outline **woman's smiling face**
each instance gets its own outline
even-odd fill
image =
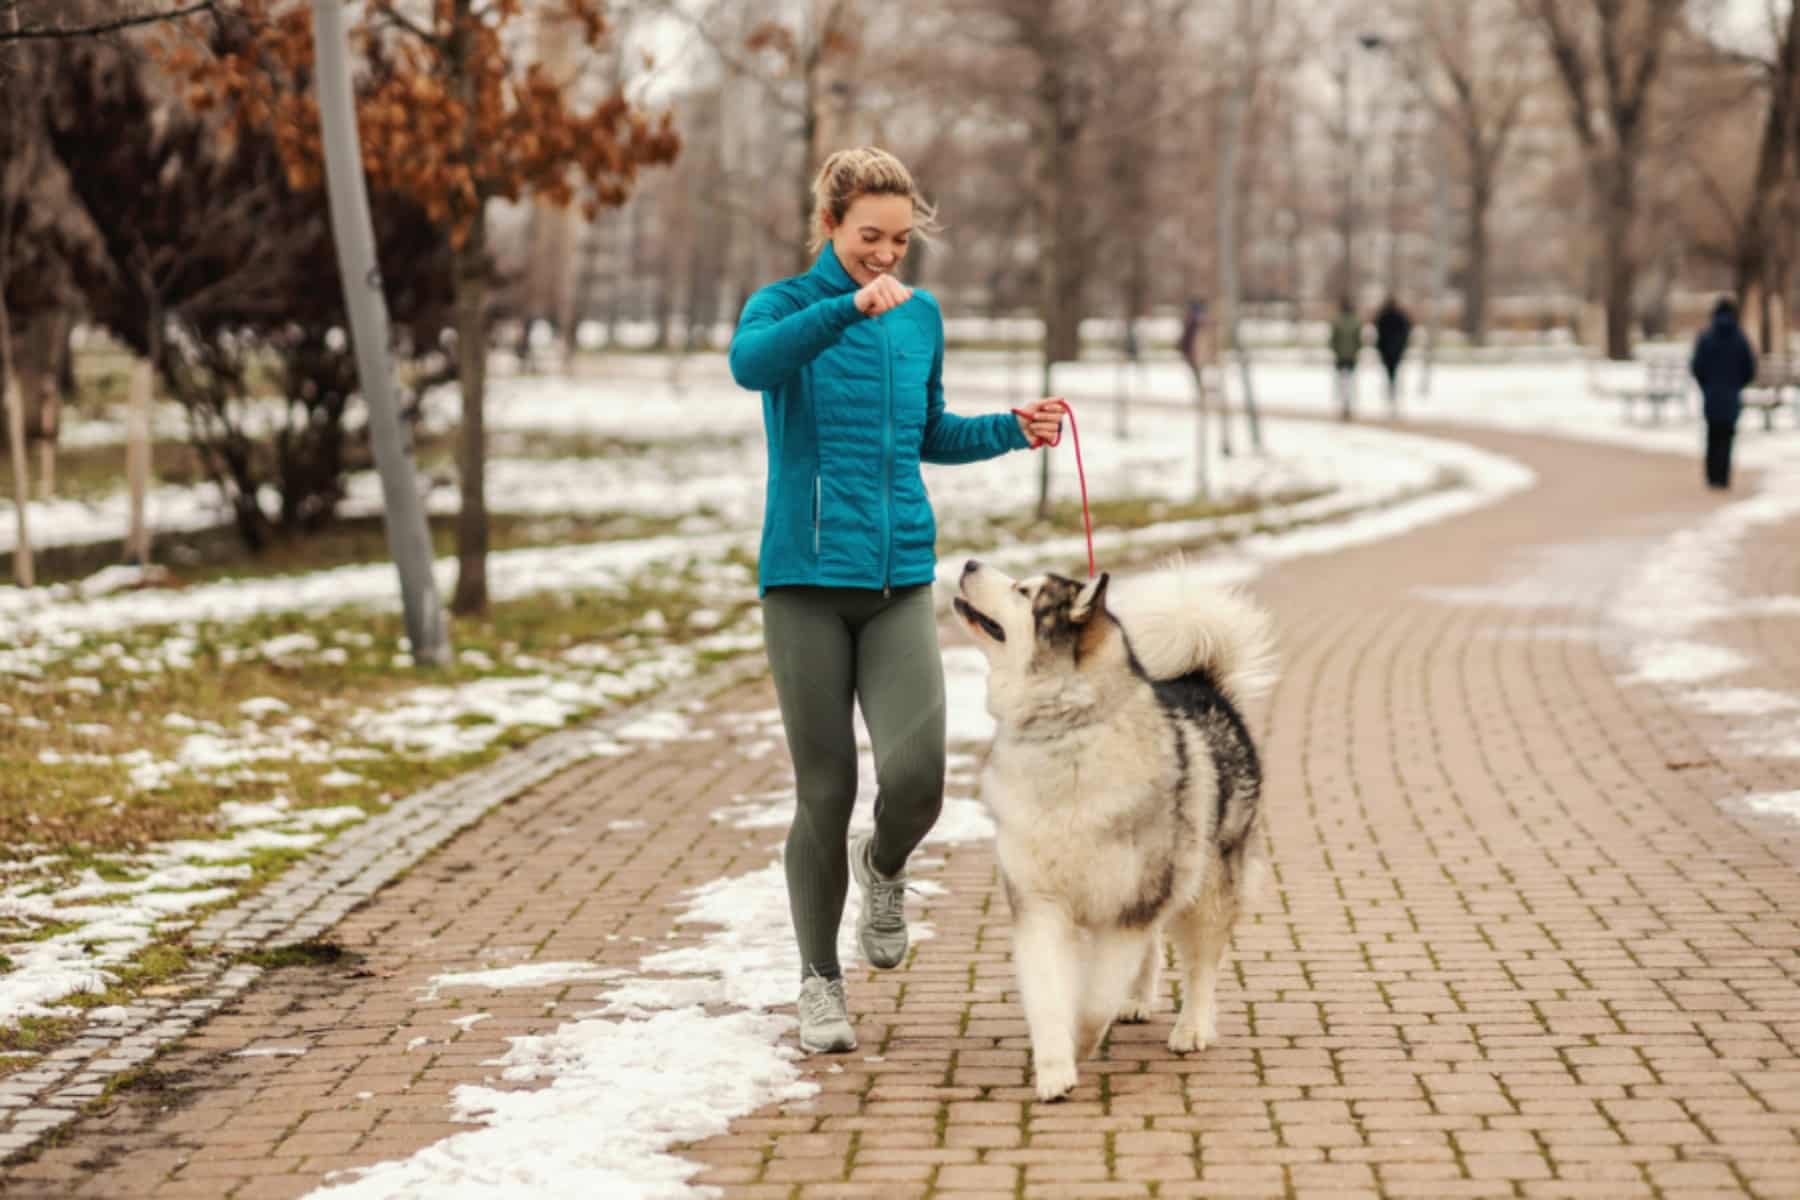
[[[894,273],[907,251],[915,215],[912,198],[902,195],[864,193],[851,202],[842,221],[833,226],[827,216],[827,231],[838,260],[859,287],[865,286],[881,275]]]

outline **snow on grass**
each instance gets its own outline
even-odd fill
[[[378,708],[359,713],[347,723],[363,741],[404,753],[440,757],[479,751],[509,732],[524,727],[556,730],[584,714],[608,707],[619,700],[650,691],[691,673],[696,666],[693,653],[685,647],[673,647],[616,672],[571,668],[567,672],[491,677],[460,684],[412,688]]]
[[[306,849],[325,839],[322,830],[363,818],[359,809],[293,810],[283,801],[264,805],[241,805],[224,812],[219,823],[234,832],[220,839],[175,841],[156,845],[142,853],[109,857],[105,872],[90,866],[69,871],[72,860],[63,855],[37,855],[28,862],[10,864],[0,891],[0,955],[11,963],[0,974],[0,1027],[27,1017],[67,1015],[74,1010],[58,1003],[80,994],[101,994],[118,981],[118,971],[147,946],[190,925],[194,911],[237,897],[239,886],[253,874],[246,860],[265,848]]]
[[[496,387],[490,410],[494,429],[565,429],[607,437],[693,439],[697,430],[718,442],[718,461],[695,461],[690,444],[675,440],[648,453],[575,460],[546,477],[535,462],[489,482],[490,508],[507,512],[509,494],[554,495],[562,510],[725,514],[700,523],[704,532],[584,545],[535,547],[489,555],[490,589],[497,600],[546,591],[619,589],[634,577],[755,552],[765,487],[759,401],[731,386],[720,370],[683,395],[657,387],[643,392],[581,380],[510,380]],[[0,591],[0,671],[34,675],[86,636],[142,625],[224,624],[272,612],[321,612],[346,605],[398,609],[398,580],[392,565],[378,562],[273,579],[226,580],[176,591],[130,591],[84,598],[78,586]],[[1221,458],[1215,444],[1208,464],[1216,496],[1269,496],[1337,488],[1357,502],[1376,502],[1432,485],[1444,472],[1449,445],[1369,429],[1267,421],[1268,455]],[[1091,496],[1189,499],[1199,464],[1189,419],[1185,413],[1147,410],[1134,415],[1130,438],[1119,438],[1106,420],[1086,422],[1082,440]],[[1036,497],[1039,456],[1020,452],[987,463],[958,467],[927,466],[926,476],[947,542],[972,546],[990,544],[995,515],[1028,511]],[[1074,496],[1072,439],[1051,453],[1060,496]],[[449,594],[456,562],[446,557],[435,566],[440,592]],[[304,646],[280,644],[263,648],[270,656],[308,652]],[[996,402],[978,399],[960,407],[967,414],[995,410]],[[1160,533],[1161,537],[1194,535],[1192,528]]]
[[[1563,362],[1439,363],[1433,366],[1430,397],[1420,398],[1421,356],[1415,351],[1402,368],[1402,417],[1586,440],[1693,457],[1697,476],[1705,429],[1694,416],[1670,414],[1665,422],[1626,421],[1620,401],[1592,394],[1591,383],[1641,381],[1642,366],[1571,359]],[[1258,403],[1283,412],[1335,416],[1336,406],[1332,373],[1322,344],[1311,356],[1268,355],[1254,366],[1253,377]],[[1024,399],[1036,396],[1036,365],[997,355],[965,352],[951,355],[946,362],[946,390],[953,403],[959,394],[996,394]],[[1097,413],[1107,411],[1119,389],[1119,365],[1101,360],[1057,365],[1054,389]],[[1743,466],[1776,465],[1800,449],[1800,432],[1794,429],[1790,413],[1785,426],[1771,433],[1746,420],[1733,457]],[[1173,359],[1147,363],[1131,377],[1136,394],[1191,404],[1192,382],[1185,364]],[[1356,375],[1359,416],[1386,417],[1385,379],[1368,354]],[[1225,376],[1233,404],[1241,404],[1241,385],[1235,363]],[[1685,354],[1686,346],[1660,351]]]
[[[172,592],[132,592],[81,603],[75,589],[65,584],[36,589],[0,588],[0,642],[31,643],[40,639],[64,639],[140,626],[209,622],[227,624],[278,612],[321,613],[349,605],[399,610],[398,576],[390,562],[340,567],[306,574],[264,579],[225,580]],[[549,591],[622,589],[637,574],[652,569],[674,573],[690,563],[716,562],[732,549],[742,549],[747,539],[738,535],[712,535],[695,538],[666,537],[575,546],[534,547],[489,555],[490,597],[497,601]],[[454,557],[436,563],[436,577],[441,596],[451,594],[457,569]]]

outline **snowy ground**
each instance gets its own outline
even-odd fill
[[[489,502],[495,513],[579,515],[623,512],[693,517],[696,524],[760,508],[761,480],[744,467],[760,453],[760,405],[732,385],[721,354],[682,357],[626,356],[600,360],[606,376],[497,378],[487,419],[498,438],[489,469]],[[1670,417],[1660,425],[1626,421],[1621,403],[1590,394],[1595,380],[1628,381],[1639,368],[1626,364],[1542,360],[1542,354],[1507,363],[1457,361],[1433,366],[1429,398],[1419,395],[1425,376],[1416,356],[1402,371],[1403,412],[1420,419],[1552,433],[1683,454],[1698,454],[1702,430],[1693,416]],[[1185,367],[1165,357],[1132,369],[1107,361],[1058,365],[1055,387],[1080,401],[1089,439],[1114,426],[1113,398],[1121,394],[1186,403],[1192,390]],[[1036,395],[1039,368],[1024,354],[962,351],[949,359],[946,387],[961,411],[992,409],[998,396],[1018,401]],[[1287,351],[1266,356],[1252,371],[1259,402],[1288,412],[1333,414],[1330,372],[1318,357]],[[33,501],[29,514],[34,544],[46,547],[119,538],[126,527],[126,501],[122,494],[91,501]],[[596,434],[660,445],[656,455],[546,461],[508,457],[503,436],[508,432]],[[212,484],[155,488],[147,504],[153,530],[172,533],[216,526],[227,520]],[[1764,433],[1760,414],[1748,414],[1740,425],[1739,460],[1756,467],[1800,446],[1794,431],[1800,414],[1791,408],[1776,414],[1777,433]],[[345,515],[368,515],[380,510],[379,485],[371,472],[351,477]],[[1360,414],[1386,414],[1385,386],[1371,357],[1358,374]],[[121,432],[116,422],[83,421],[70,430],[71,444],[100,445]],[[1215,464],[1215,482],[1227,491],[1257,484],[1246,460]],[[455,391],[444,388],[427,405],[429,428],[446,429],[456,413]],[[0,498],[0,553],[12,549],[14,535],[10,498]],[[455,511],[456,491],[448,485],[430,490],[433,512]],[[1193,476],[1188,472],[1139,471],[1177,491]],[[164,409],[159,422],[180,437],[179,410]],[[1241,379],[1235,367],[1228,374],[1233,403],[1241,403]],[[1132,420],[1139,434],[1154,434],[1141,410]]]
[[[542,1036],[513,1038],[511,1050],[491,1064],[505,1084],[541,1083],[534,1091],[466,1084],[452,1095],[452,1118],[472,1127],[414,1155],[328,1182],[315,1196],[349,1200],[421,1200],[437,1196],[605,1195],[623,1200],[662,1200],[719,1194],[686,1182],[701,1169],[670,1151],[673,1146],[725,1132],[731,1121],[777,1101],[803,1108],[816,1089],[801,1078],[789,1036],[794,1019],[769,1012],[791,1002],[795,985],[783,870],[778,858],[759,869],[697,888],[675,923],[707,926],[701,944],[647,954],[634,972],[605,973],[592,1010]],[[1610,613],[1614,638],[1627,653],[1628,679],[1682,686],[1681,700],[1698,710],[1743,715],[1750,752],[1800,759],[1800,693],[1731,687],[1730,675],[1748,665],[1729,648],[1707,641],[1707,629],[1758,608],[1800,613],[1800,597],[1748,600],[1732,595],[1725,573],[1737,545],[1760,526],[1800,516],[1800,466],[1773,469],[1762,493],[1722,508],[1700,527],[1670,537],[1647,556],[1620,564],[1629,581]],[[994,730],[984,707],[985,666],[977,649],[960,643],[945,649],[951,759],[945,815],[921,849],[921,865],[930,864],[934,847],[989,838],[993,829],[973,792],[977,755]],[[1562,603],[1570,557],[1553,555],[1523,568],[1497,592],[1441,596],[1448,601],[1542,605]],[[792,792],[739,798],[712,816],[740,828],[784,829],[793,816]],[[550,964],[523,978],[506,969],[441,976],[431,985],[477,996],[539,979]],[[1800,792],[1720,798],[1755,812],[1800,816]],[[779,753],[779,714],[773,711],[740,717],[747,727],[767,734],[751,753]],[[839,932],[844,961],[856,961],[853,896]],[[861,723],[861,791],[873,788],[873,764]],[[586,964],[563,964],[572,980],[591,977]],[[1245,563],[1219,563],[1221,578],[1238,575]],[[1787,740],[1768,736],[1776,722],[1785,723]],[[932,933],[915,921],[915,937]]]
[[[327,1190],[334,1196],[502,1195],[507,1188],[548,1195],[685,1196],[694,1168],[666,1152],[774,1099],[803,1099],[807,1091],[780,1040],[791,1020],[765,1011],[793,999],[780,868],[774,863],[697,891],[681,921],[710,927],[700,947],[648,955],[633,974],[597,980],[595,1012],[542,1037],[519,1039],[498,1066],[507,1082],[545,1081],[536,1091],[461,1088],[454,1109],[471,1131]],[[732,390],[717,355],[687,359],[674,379],[657,359],[634,362],[627,381],[520,379],[499,382],[489,418],[496,429],[593,433],[644,443],[640,457],[506,467],[494,477],[497,511],[642,509],[693,516],[691,526],[668,538],[495,554],[490,576],[499,597],[546,589],[609,589],[699,563],[722,594],[753,582],[727,555],[753,551],[762,492],[757,399]],[[103,988],[108,965],[236,880],[251,841],[298,843],[325,835],[318,809],[226,809],[221,841],[159,846],[96,878],[60,876],[51,855],[5,868],[29,877],[0,890],[0,917],[62,931],[51,938],[0,948],[12,961],[0,979],[0,1019],[50,1010],[70,992]],[[1361,512],[1336,524],[1240,539],[1208,559],[1223,579],[1252,577],[1263,562],[1390,535],[1531,485],[1529,471],[1449,442],[1357,426],[1269,420],[1269,455],[1209,462],[1215,489],[1264,495],[1322,488]],[[1681,682],[1696,709],[1754,716],[1761,751],[1800,757],[1800,730],[1784,741],[1769,730],[1794,729],[1800,696],[1730,686],[1738,662],[1706,636],[1709,627],[1750,607],[1724,584],[1730,549],[1758,525],[1800,512],[1800,477],[1784,463],[1800,445],[1795,433],[1765,434],[1747,424],[1739,445],[1744,465],[1770,467],[1762,494],[1735,502],[1637,564],[1618,617],[1638,679]],[[70,687],[80,663],[136,629],[153,637],[132,651],[145,670],[182,670],[184,638],[274,611],[395,606],[392,568],[370,565],[274,581],[222,583],[169,594],[0,589],[0,673]],[[1698,456],[1692,423],[1649,429],[1625,425],[1616,406],[1589,398],[1581,366],[1439,367],[1430,403],[1407,403],[1422,418],[1546,431]],[[1122,441],[1100,397],[1113,395],[1118,370],[1103,364],[1072,369],[1057,384],[1077,399],[1091,492],[1186,498],[1198,469],[1192,424],[1182,412],[1138,408]],[[530,712],[549,725],[604,704],[605,647],[549,669],[457,689],[421,689],[361,723],[401,744],[446,729],[445,711]],[[985,838],[990,831],[972,796],[973,749],[989,735],[979,657],[966,646],[946,649],[953,742],[952,796],[934,842]],[[932,468],[929,481],[948,536],[973,540],[993,513],[1023,508],[1035,493],[1037,458],[1016,455],[976,467]],[[1003,356],[966,356],[951,372],[952,400],[963,412],[990,409],[1033,390]],[[1292,362],[1263,368],[1256,382],[1265,404],[1324,414],[1331,407],[1323,368]],[[195,730],[197,758],[235,765],[230,738],[304,741],[287,713],[246,714],[250,730]],[[757,828],[785,824],[793,796],[744,797],[714,818]],[[1134,380],[1138,393],[1185,398],[1186,377],[1165,363]],[[1073,559],[1080,548],[1067,542],[994,548],[1023,560]],[[692,651],[673,648],[647,657],[640,670],[676,674],[692,668]],[[1166,535],[1154,528],[1100,542],[1103,561]],[[754,608],[747,623],[721,631],[712,649],[755,647]],[[512,975],[440,978],[440,988],[505,987]],[[319,641],[262,648],[268,654],[327,655],[339,647]],[[1796,805],[1798,796],[1728,798],[1768,812]],[[1073,493],[1071,443],[1054,460],[1060,488]],[[776,714],[757,714],[769,753],[778,748]],[[69,957],[81,940],[105,943],[103,956]],[[1363,372],[1366,412],[1376,405],[1374,372]],[[684,737],[685,721],[670,715],[667,736]],[[587,669],[586,685],[564,671]]]
[[[492,420],[497,431],[557,431],[631,440],[640,454],[504,466],[493,475],[495,509],[552,512],[582,507],[690,516],[679,533],[662,537],[510,551],[490,558],[490,587],[497,600],[539,592],[618,594],[637,583],[677,581],[701,602],[680,641],[669,640],[662,614],[647,611],[626,642],[576,645],[549,659],[464,653],[463,665],[495,673],[467,683],[420,685],[356,714],[297,712],[272,699],[230,722],[185,720],[176,752],[43,751],[41,764],[125,767],[131,793],[151,794],[172,781],[255,782],[293,789],[284,772],[306,763],[327,787],[359,783],[359,764],[380,755],[443,756],[479,750],[512,729],[553,729],[693,671],[703,655],[752,651],[761,643],[751,572],[761,512],[760,409],[755,398],[705,379],[698,359],[679,388],[659,374],[613,386],[549,379],[510,379],[496,388]],[[226,646],[220,660],[330,666],[405,657],[404,645],[376,645],[343,614],[347,605],[391,613],[398,603],[392,566],[377,563],[280,578],[225,581],[174,591],[121,589],[131,573],[112,570],[81,584],[25,591],[0,587],[0,669],[23,694],[92,694],[103,685],[145,687],[158,676],[195,670],[197,645]],[[1268,456],[1214,457],[1209,466],[1215,493],[1257,496],[1324,493],[1279,514],[1097,532],[1098,552],[1109,562],[1178,539],[1198,541],[1227,528],[1238,536],[1220,568],[1242,578],[1264,561],[1378,536],[1494,498],[1531,481],[1518,467],[1448,442],[1371,429],[1272,420]],[[0,936],[12,964],[0,978],[0,1022],[60,1012],[58,998],[105,989],[117,960],[99,955],[79,971],[33,936],[55,927],[77,945],[87,924],[116,919],[110,910],[58,898],[83,882],[67,858],[39,853],[0,896]],[[1028,508],[1035,497],[1039,459],[1019,453],[981,466],[928,469],[946,540],[1022,566],[1044,565],[1047,555],[1071,570],[1084,554],[1079,538],[1026,546],[992,544],[994,515]],[[1127,440],[1090,421],[1081,434],[1090,492],[1096,498],[1132,495],[1184,500],[1192,494],[1198,459],[1189,418],[1172,412],[1142,415]],[[208,879],[167,876],[166,846],[118,863],[107,905],[130,909],[134,941],[116,939],[121,954],[152,932],[178,930],[187,910],[219,900]],[[248,638],[238,628],[279,612],[319,616],[318,631]],[[1253,520],[1296,523],[1349,514],[1348,519],[1284,533],[1248,533]],[[1061,491],[1073,496],[1072,438],[1054,460]],[[27,728],[37,719],[0,704],[0,719]],[[153,878],[154,908],[127,885]],[[447,559],[438,566],[439,587],[448,594],[455,565]],[[243,870],[249,848],[211,867]],[[295,792],[301,811],[326,797]],[[96,739],[121,732],[95,727]]]

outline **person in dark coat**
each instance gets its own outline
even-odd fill
[[[1413,322],[1405,311],[1391,295],[1384,301],[1375,318],[1376,347],[1387,376],[1387,394],[1390,410],[1397,413],[1399,396],[1397,382],[1397,373],[1406,350]]]
[[[1721,298],[1715,306],[1710,327],[1697,338],[1689,369],[1702,390],[1707,431],[1705,470],[1708,485],[1716,489],[1729,488],[1732,445],[1742,405],[1741,392],[1756,378],[1756,356],[1738,322],[1737,306],[1730,297]]]

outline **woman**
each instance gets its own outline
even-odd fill
[[[936,300],[895,277],[912,240],[933,228],[933,214],[904,165],[885,151],[865,147],[831,154],[815,178],[811,271],[761,288],[746,304],[730,348],[730,366],[738,385],[762,392],[768,448],[768,479],[759,571],[767,651],[796,777],[797,809],[784,854],[790,905],[801,957],[800,1043],[810,1053],[855,1048],[835,939],[851,874],[863,892],[858,941],[871,966],[899,966],[908,947],[903,908],[906,860],[937,818],[942,802],[946,737],[943,681],[933,601],[935,523],[918,464],[973,462],[1057,440],[1063,408],[1060,399],[1041,399],[1021,412],[964,418],[946,412],[942,390],[943,324]],[[858,777],[852,704],[859,699],[873,744],[877,775],[874,834],[845,845]]]

